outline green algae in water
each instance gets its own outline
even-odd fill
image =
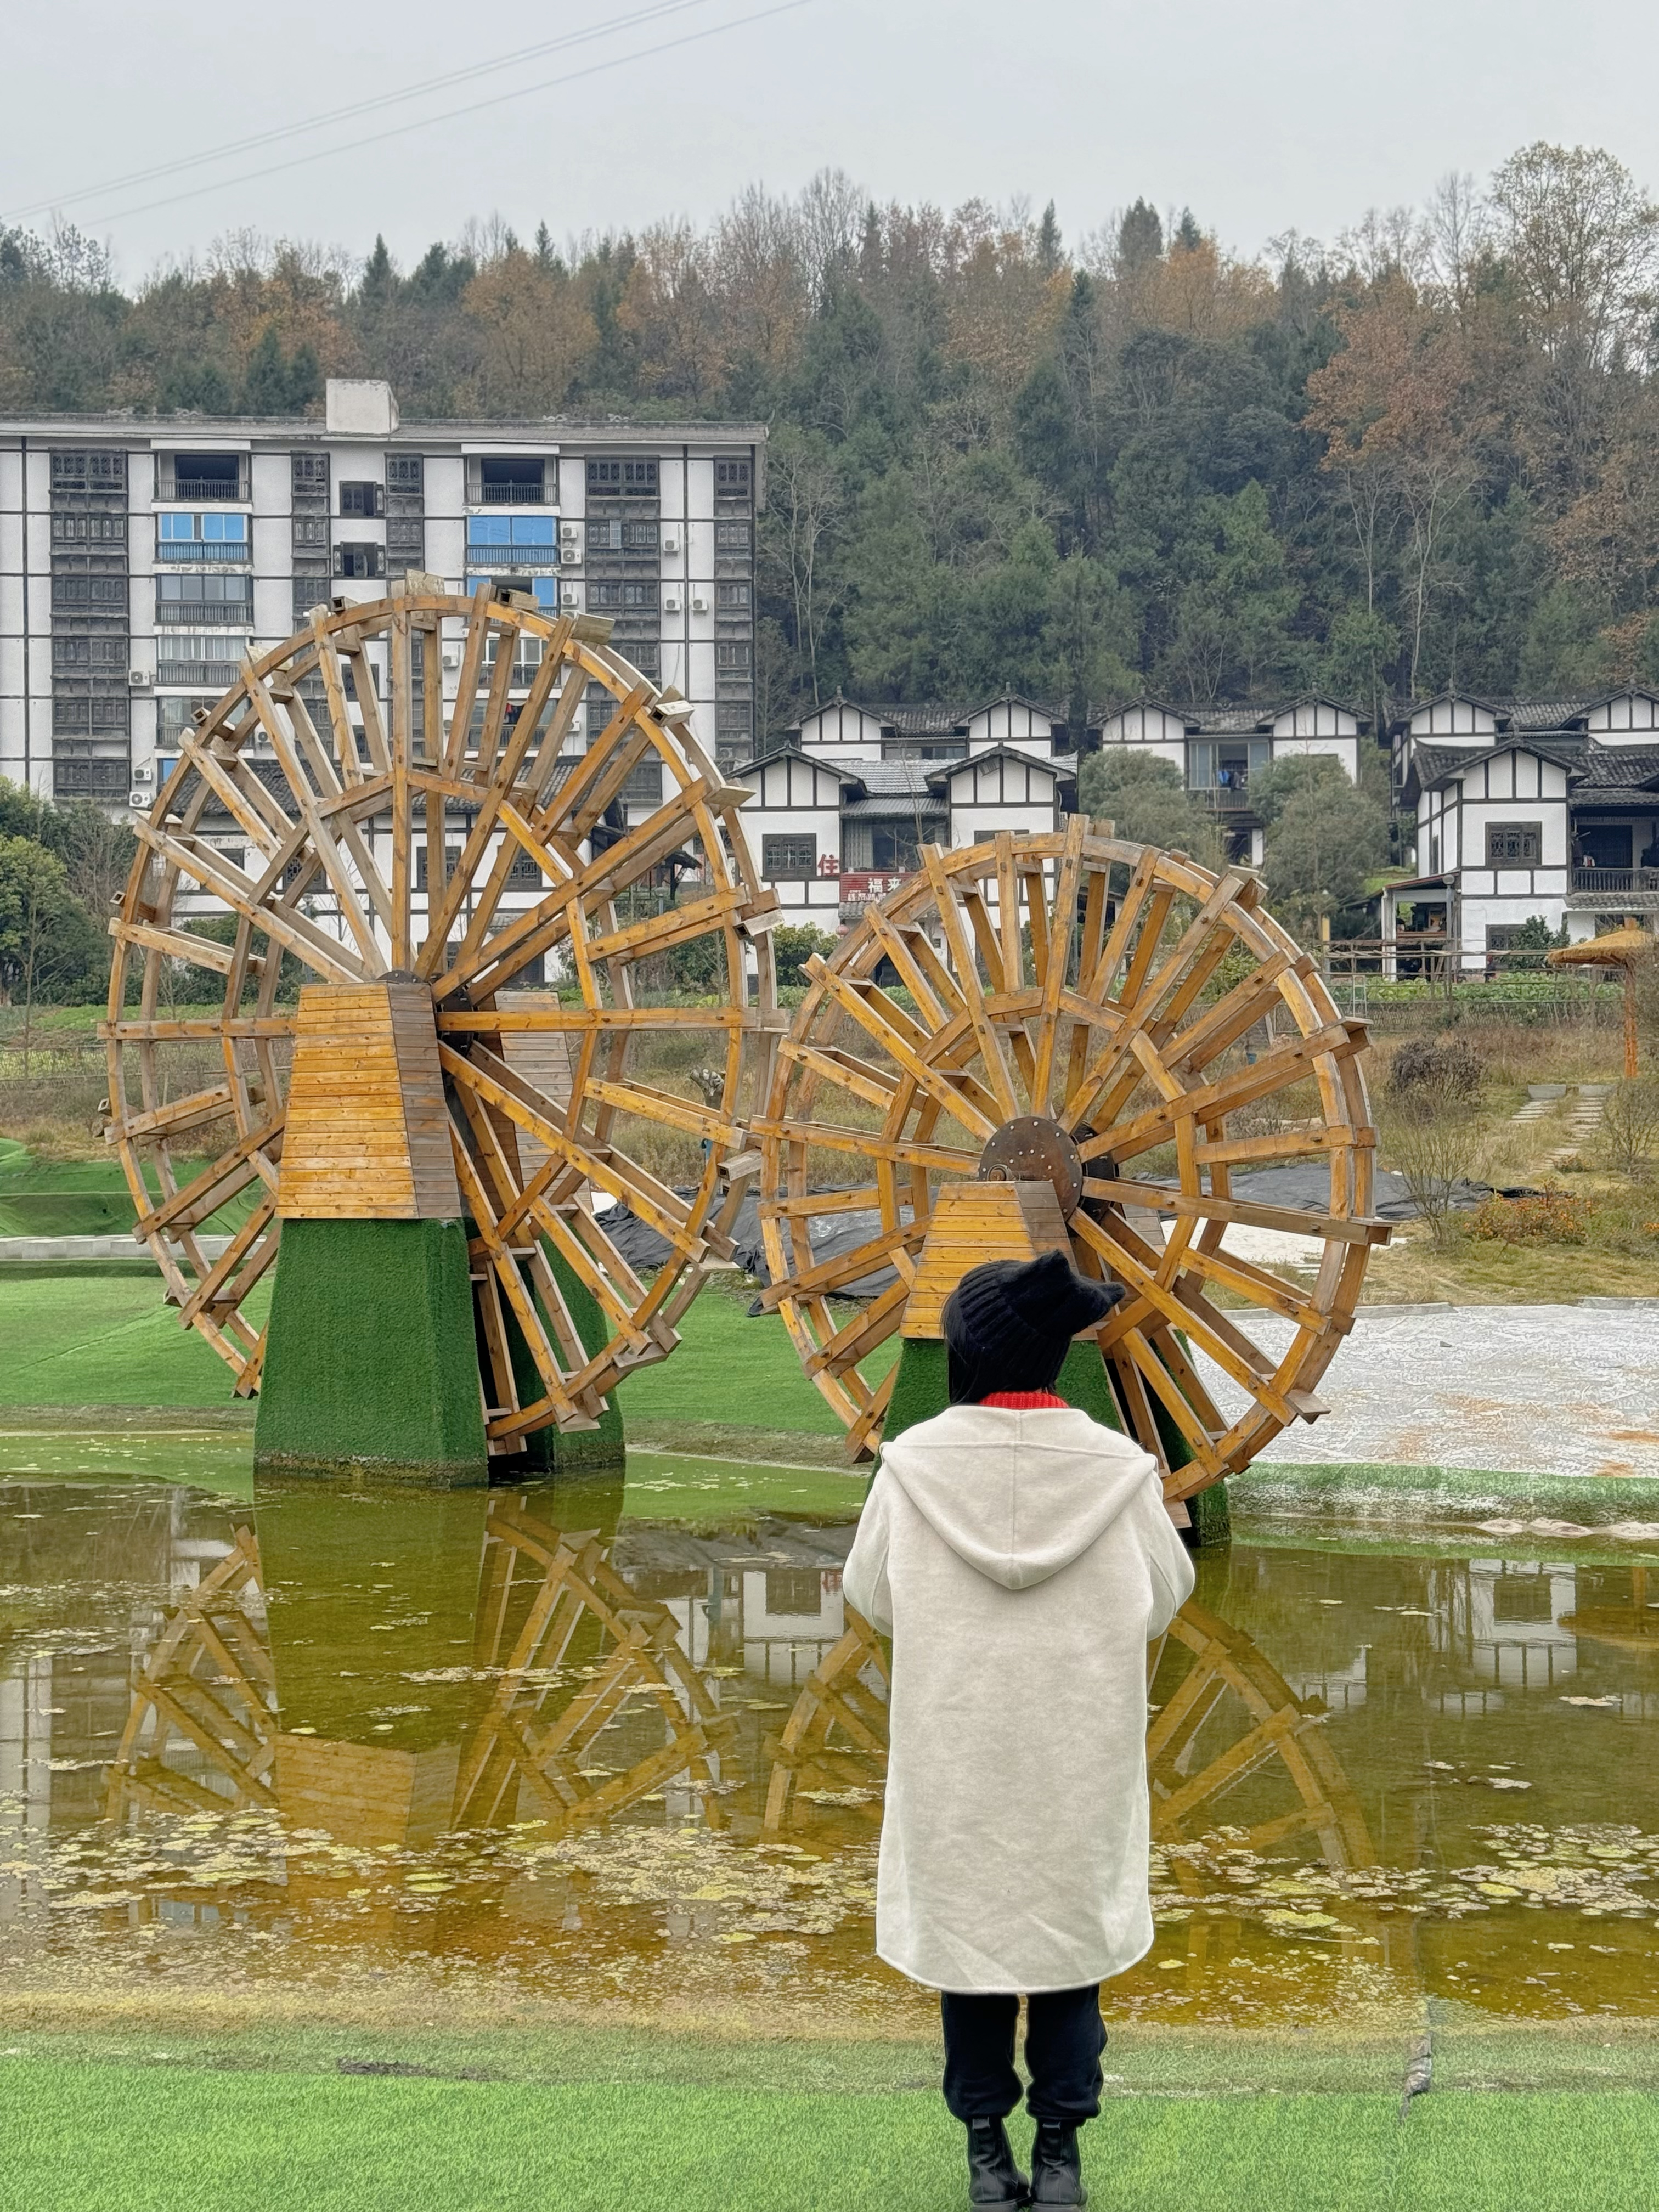
[[[635,1455],[629,1476],[462,1494],[263,1483],[252,1504],[178,1484],[11,1480],[0,1488],[0,1700],[10,1719],[0,1785],[0,2002],[232,2005],[257,2018],[299,2004],[370,2003],[392,2022],[572,2003],[643,2021],[741,2013],[751,2029],[811,2021],[900,2038],[927,2033],[927,2001],[871,1957],[886,1694],[879,1647],[848,1636],[839,1582],[863,1480],[820,1468],[752,1469],[665,1451]],[[1200,1559],[1196,1597],[1160,1652],[1152,1692],[1156,1946],[1107,1997],[1149,2033],[1398,2037],[1432,2006],[1504,2035],[1639,2025],[1659,2014],[1659,1578],[1638,1556],[1515,1556],[1450,1541],[1287,1546],[1282,1531]]]

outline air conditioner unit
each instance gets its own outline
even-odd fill
[[[152,803],[152,795],[148,790],[136,787],[129,791],[128,802],[130,809],[137,811],[147,811]]]
[[[441,653],[441,663],[444,669],[451,671],[459,671],[461,655],[459,651],[447,649]]]
[[[663,612],[670,614],[678,614],[682,610],[683,602],[679,594],[674,592],[665,592],[662,600]]]
[[[559,601],[562,607],[571,610],[579,609],[580,603],[580,586],[574,583],[565,583],[561,586]]]
[[[153,770],[148,763],[140,763],[134,766],[131,771],[132,781],[136,783],[145,783],[153,780]]]
[[[707,614],[709,610],[709,604],[706,597],[700,594],[693,595],[691,602],[691,611],[696,614]]]
[[[663,532],[660,541],[661,552],[667,555],[677,555],[680,550],[680,538],[678,531],[669,530]]]
[[[131,689],[149,689],[153,685],[155,679],[154,672],[147,669],[135,668],[129,670],[126,679]]]
[[[568,567],[581,565],[583,552],[580,540],[569,540],[562,544],[560,550],[561,564]]]
[[[580,538],[582,525],[579,520],[562,518],[559,524],[559,533],[562,538]]]

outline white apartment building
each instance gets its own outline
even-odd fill
[[[691,700],[693,733],[728,765],[753,755],[754,527],[764,495],[764,429],[758,426],[562,421],[402,423],[391,387],[377,381],[330,380],[323,416],[293,420],[85,416],[0,421],[0,774],[50,799],[92,798],[116,814],[150,805],[195,711],[236,682],[243,661],[289,636],[318,602],[379,599],[390,576],[420,569],[470,592],[480,577],[509,576],[547,605],[611,617],[616,646],[648,676]]]

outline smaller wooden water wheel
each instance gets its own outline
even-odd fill
[[[962,1179],[1009,1181],[1042,1196],[1081,1272],[1122,1283],[1128,1293],[1098,1334],[1122,1424],[1165,1468],[1167,1498],[1185,1498],[1246,1464],[1285,1424],[1325,1411],[1313,1390],[1351,1322],[1370,1246],[1389,1232],[1370,1216],[1375,1143],[1360,1065],[1364,1025],[1341,1017],[1314,962],[1262,908],[1261,883],[1247,872],[1212,873],[1184,857],[1095,833],[1074,816],[1062,831],[996,839],[950,853],[927,846],[910,881],[868,910],[830,960],[810,963],[811,988],[781,1051],[763,1117],[762,1218],[772,1289],[808,1373],[844,1424],[855,1455],[878,1443],[896,1370],[892,1357],[926,1252]],[[1318,1164],[1325,1199],[1316,1206],[1261,1203],[1233,1182],[1242,1171],[1302,1160]],[[1311,1282],[1296,1283],[1234,1248],[1250,1227],[1316,1240],[1321,1258]],[[811,1226],[863,1213],[872,1231],[851,1249],[815,1258]],[[1224,1413],[1201,1377],[1200,1352],[1244,1396],[1242,1409]],[[970,1228],[943,1259],[949,1281],[988,1254]],[[1283,1349],[1269,1350],[1242,1324],[1252,1315],[1290,1324]],[[855,1304],[837,1295],[881,1268],[895,1271],[889,1287]]]
[[[763,1818],[763,1837],[774,1840],[800,1817],[802,1802],[840,1802],[853,1806],[865,1820],[879,1824],[888,1759],[890,1668],[885,1645],[871,1624],[848,1607],[844,1632],[805,1683],[781,1732],[764,1747],[773,1761]]]
[[[591,1428],[621,1378],[667,1352],[708,1258],[726,1256],[723,1170],[757,1080],[749,1054],[771,1044],[773,894],[756,877],[738,817],[746,791],[726,785],[690,731],[690,702],[656,687],[610,646],[608,622],[550,614],[500,585],[458,597],[415,574],[379,602],[317,609],[305,629],[258,659],[182,739],[179,765],[136,829],[140,849],[117,915],[106,1038],[110,1085],[107,1127],[170,1300],[230,1365],[243,1395],[259,1386],[265,1337],[248,1301],[276,1258],[284,1219],[470,1219],[489,1447],[504,1451],[539,1427]],[[669,1255],[648,1285],[606,1232],[606,1203],[625,1207],[666,1239]],[[585,1343],[560,1273],[592,1298],[603,1341]],[[674,956],[696,965],[696,990],[664,982]],[[509,1320],[530,1352],[536,1387],[514,1368]],[[558,994],[521,988],[547,963],[558,973]],[[215,1253],[203,1241],[216,1214],[230,1241]]]

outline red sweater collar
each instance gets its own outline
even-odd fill
[[[1004,1391],[993,1393],[977,1401],[980,1405],[1003,1409],[1022,1411],[1050,1408],[1066,1409],[1067,1401],[1048,1389],[1030,1391]]]

